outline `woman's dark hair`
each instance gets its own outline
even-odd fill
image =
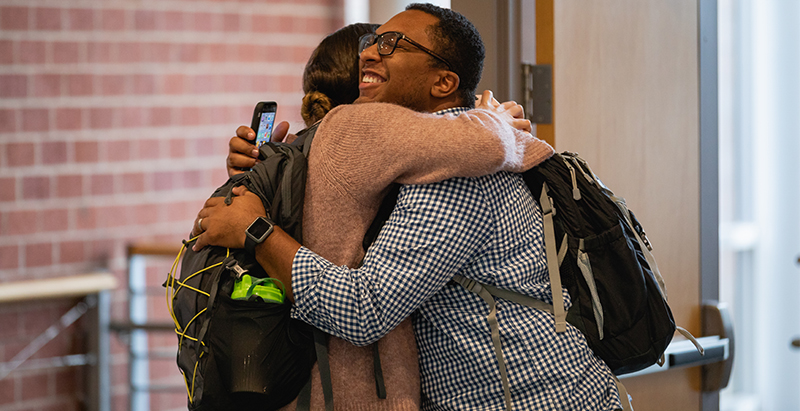
[[[439,19],[438,24],[430,26],[429,34],[436,44],[433,49],[452,65],[452,69],[459,77],[460,81],[458,91],[464,106],[474,107],[476,89],[481,78],[485,52],[485,48],[479,33],[473,24],[461,14],[452,10],[429,4],[414,3],[407,6],[405,10],[418,10],[429,14]]]
[[[317,47],[313,52],[306,65],[303,76],[303,90],[305,94],[301,108],[301,116],[308,127],[318,121],[333,108],[341,104],[349,104],[355,101],[359,95],[358,84],[359,80],[358,41],[363,34],[373,33],[379,24],[356,23],[347,26],[327,36]]]

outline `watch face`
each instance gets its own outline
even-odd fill
[[[259,219],[255,220],[248,230],[248,231],[253,237],[257,239],[261,239],[269,230],[271,226],[268,222],[263,219],[259,218]]]

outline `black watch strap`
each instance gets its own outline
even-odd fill
[[[245,250],[254,255],[255,255],[255,249],[257,245],[262,243],[273,231],[274,227],[274,223],[266,217],[261,216],[255,219],[247,229],[244,246]]]

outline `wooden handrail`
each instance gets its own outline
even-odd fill
[[[117,280],[112,274],[103,272],[64,277],[0,283],[0,303],[58,298],[80,297],[116,288]]]
[[[182,247],[179,241],[174,243],[136,243],[128,245],[127,250],[128,257],[136,255],[159,256],[169,256],[176,257]]]

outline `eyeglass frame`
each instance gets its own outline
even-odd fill
[[[365,50],[375,44],[387,34],[394,34],[399,35],[390,52],[386,53],[381,53],[381,47],[378,47],[378,54],[381,56],[388,56],[394,53],[400,40],[405,40],[414,46],[438,60],[444,63],[450,71],[454,71],[451,64],[445,59],[431,50],[417,42],[411,39],[403,33],[396,31],[390,31],[379,34],[373,33],[367,33],[359,37],[359,55]],[[370,43],[366,44],[365,40],[370,36],[374,37]]]

